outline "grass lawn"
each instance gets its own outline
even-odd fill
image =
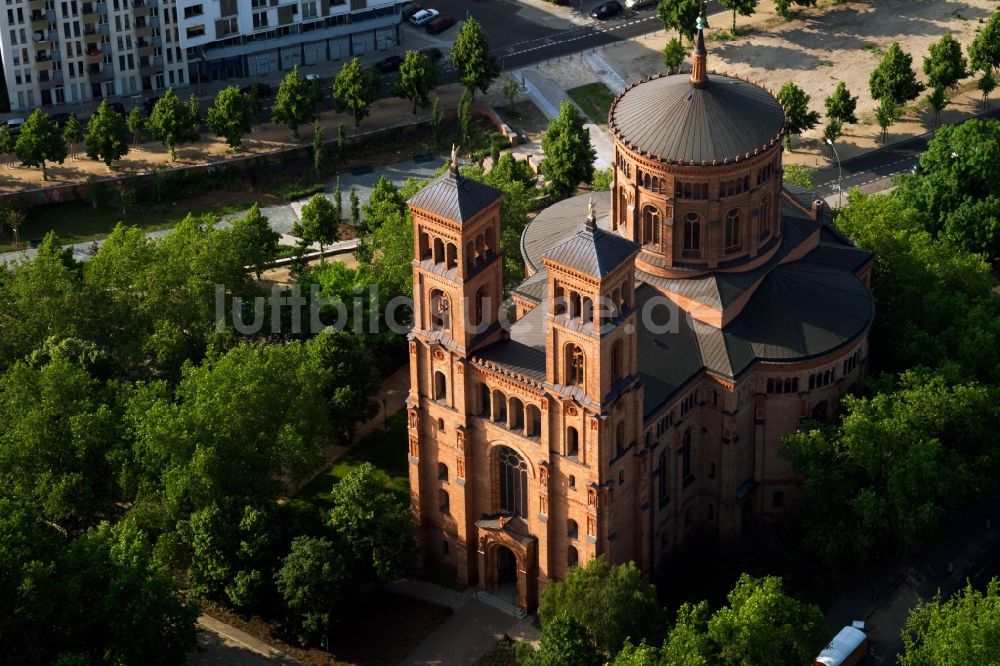
[[[27,217],[20,230],[22,248],[34,239],[41,239],[50,231],[54,231],[67,245],[105,238],[119,221],[129,226],[135,226],[147,231],[170,229],[183,219],[189,212],[198,215],[209,213],[220,215],[242,211],[250,207],[251,202],[231,202],[186,210],[182,206],[145,210],[132,210],[123,218],[120,209],[103,206],[95,209],[87,202],[78,201],[36,207],[28,211]],[[8,230],[0,244],[0,251],[14,250]]]
[[[605,85],[599,82],[594,82],[566,90],[569,97],[576,102],[593,123],[604,126],[608,121],[609,110],[614,98],[613,92]]]
[[[330,500],[330,489],[351,471],[365,462],[369,462],[389,476],[389,487],[408,501],[409,495],[409,480],[408,476],[406,410],[402,410],[388,418],[389,431],[377,428],[357,443],[344,455],[318,475],[295,496],[295,500],[306,502],[327,510],[332,506]]]

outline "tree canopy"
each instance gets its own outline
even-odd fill
[[[541,164],[541,170],[546,178],[548,190],[559,198],[569,196],[580,182],[588,182],[592,179],[596,154],[591,142],[589,130],[584,125],[584,119],[575,106],[567,100],[563,100],[557,117],[551,121],[541,141],[542,149],[545,156]]]
[[[199,137],[198,127],[200,123],[200,118],[197,113],[192,113],[192,107],[178,97],[171,87],[164,94],[155,104],[147,124],[150,131],[154,138],[164,144],[168,148],[172,162],[176,157],[176,147],[182,144],[197,141]]]
[[[894,103],[897,107],[901,107],[918,96],[924,89],[924,85],[917,81],[912,65],[912,56],[902,50],[898,42],[893,42],[882,56],[878,64],[869,77],[869,87],[872,98],[879,101],[887,99]]]
[[[918,172],[900,179],[901,197],[928,215],[928,231],[945,236],[964,250],[980,253],[989,259],[1000,256],[1000,121],[971,119],[958,125],[949,125],[939,129],[920,158]]]
[[[337,212],[332,202],[322,193],[317,193],[301,208],[300,220],[293,225],[292,233],[301,238],[303,242],[307,244],[318,243],[321,254],[325,246],[337,240],[340,221],[337,217]]]
[[[119,159],[128,153],[127,129],[125,119],[116,111],[109,106],[107,100],[103,100],[95,113],[90,119],[87,125],[86,140],[86,154],[93,159],[102,161],[110,171],[114,161]]]
[[[859,122],[855,114],[858,96],[852,96],[847,88],[845,83],[841,81],[837,85],[833,93],[825,99],[826,117],[832,120],[837,120],[844,124],[853,124]]]
[[[700,0],[659,0],[657,7],[657,15],[666,30],[676,30],[679,38],[693,39],[696,33],[696,22],[701,10]]]
[[[754,13],[756,5],[755,0],[720,0],[721,5],[732,12],[732,32],[735,36],[737,27],[737,15],[746,16],[750,16]]]
[[[356,57],[343,65],[335,78],[333,86],[333,97],[335,109],[339,112],[350,113],[355,121],[355,126],[359,126],[362,120],[369,115],[371,105],[375,100],[378,90],[379,81],[373,69],[363,66]]]
[[[1000,651],[1000,582],[995,578],[990,581],[985,592],[973,588],[969,583],[946,601],[939,595],[927,602],[921,601],[910,611],[903,634],[903,652],[898,656],[901,666],[958,666],[991,662]]]
[[[550,620],[562,615],[573,619],[585,628],[590,639],[599,652],[606,656],[613,656],[623,647],[627,638],[637,642],[655,637],[662,612],[657,602],[654,588],[644,582],[635,564],[611,565],[601,556],[588,562],[585,566],[570,568],[563,581],[551,582],[543,589],[538,612],[544,629]]]
[[[969,74],[966,59],[962,53],[962,45],[949,34],[945,34],[939,41],[930,44],[928,55],[923,58],[923,70],[928,80],[928,84],[932,89],[930,100],[932,107],[935,111],[935,122],[939,118],[940,112],[947,103],[947,90],[956,87],[958,82]]]
[[[58,126],[42,109],[35,109],[22,126],[15,143],[15,154],[22,164],[32,167],[40,167],[43,180],[47,180],[47,162],[54,162],[62,164],[68,154],[66,143]]]
[[[216,95],[213,105],[208,109],[207,118],[208,126],[216,136],[224,138],[230,149],[236,150],[242,146],[243,137],[250,132],[254,120],[256,116],[256,109],[250,94],[244,93],[236,86],[227,86]]]
[[[417,113],[418,109],[425,108],[430,105],[430,93],[438,83],[438,71],[436,63],[424,52],[409,50],[406,54],[405,58],[400,67],[394,87],[397,95],[413,102],[413,114]]]
[[[462,26],[449,53],[449,57],[459,80],[473,98],[477,89],[485,93],[500,74],[500,69],[495,57],[490,54],[488,39],[480,24],[474,17],[470,16]]]
[[[278,89],[272,109],[272,118],[273,122],[286,125],[292,131],[295,138],[299,138],[299,128],[303,125],[313,122],[316,117],[316,111],[320,101],[321,93],[319,86],[316,82],[305,80],[297,64],[291,71],[284,77]]]
[[[799,87],[795,83],[788,81],[780,88],[776,96],[779,101],[783,105],[787,119],[786,131],[788,134],[790,143],[790,135],[796,135],[816,126],[820,119],[820,113],[809,110],[810,97]]]

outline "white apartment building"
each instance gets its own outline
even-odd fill
[[[0,54],[12,112],[30,113],[34,108],[93,101],[103,98],[156,94],[171,86],[178,88],[213,81],[257,77],[301,66],[340,60],[398,44],[401,0],[4,0],[0,14]]]
[[[0,53],[12,111],[29,112],[37,107],[92,101],[107,97],[140,95],[188,84],[188,65],[185,51],[179,39],[177,0],[5,0],[0,15]]]
[[[200,76],[207,80],[221,80],[244,77],[256,77],[290,69],[295,65],[308,66],[327,61],[334,61],[388,48],[399,42],[400,8],[404,0],[180,0],[180,36],[182,45],[186,47],[192,80]]]

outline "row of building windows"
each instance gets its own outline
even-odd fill
[[[861,357],[861,353],[859,349],[847,359],[844,360],[843,365],[843,375],[845,375],[857,368],[860,363]]]
[[[768,378],[765,391],[769,394],[785,394],[798,392],[798,377],[790,378]]]
[[[823,372],[810,374],[808,382],[809,390],[813,390],[815,388],[820,388],[828,385],[835,380],[835,375],[834,370],[830,369]]]
[[[697,391],[693,391],[682,400],[680,407],[680,414],[682,418],[696,405],[697,399]]]
[[[734,196],[750,190],[750,183],[749,174],[741,178],[737,178],[719,182],[719,198]]]

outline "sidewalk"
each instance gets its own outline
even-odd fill
[[[189,655],[188,663],[197,665],[262,666],[275,663],[290,666],[299,664],[286,654],[262,641],[234,627],[207,615],[203,615],[198,618],[199,631],[199,651]]]

